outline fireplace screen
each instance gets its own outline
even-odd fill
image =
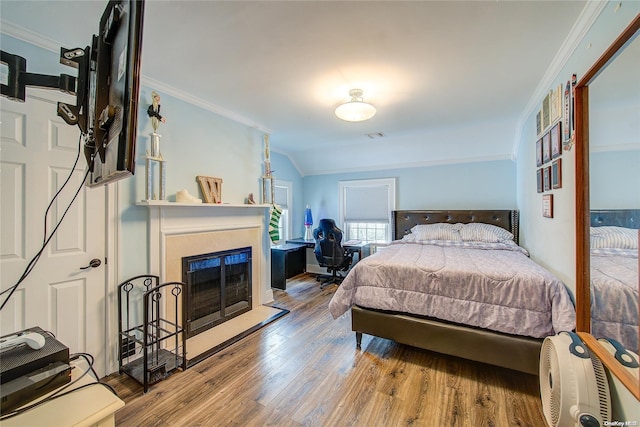
[[[223,251],[187,257],[183,257],[183,280],[187,285],[187,292],[183,300],[186,324],[187,337],[191,337],[250,310],[252,305],[251,298],[251,247]]]

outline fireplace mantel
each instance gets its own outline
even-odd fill
[[[181,203],[162,200],[144,200],[137,203],[140,206],[146,206],[150,208],[158,207],[179,208],[195,208],[218,209],[240,208],[249,209],[267,209],[271,206],[267,204],[230,204],[224,203],[220,204],[210,203]]]

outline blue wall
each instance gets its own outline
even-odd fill
[[[124,180],[117,183],[120,224],[120,235],[118,252],[120,261],[120,276],[124,278],[141,273],[142,266],[148,265],[147,250],[148,232],[147,228],[148,208],[135,205],[145,198],[145,156],[149,146],[151,126],[146,110],[151,103],[151,91],[156,90],[161,96],[161,112],[167,121],[157,129],[161,136],[161,153],[166,162],[166,200],[175,201],[175,192],[185,189],[193,196],[203,198],[195,177],[201,175],[222,178],[222,203],[244,204],[249,193],[253,193],[258,204],[261,199],[261,178],[263,169],[263,134],[255,129],[226,118],[206,109],[164,93],[159,89],[142,86],[140,96],[136,164],[136,172],[133,178]]]
[[[590,204],[593,209],[640,209],[640,149],[633,151],[614,151],[592,152],[590,156]],[[640,134],[635,137],[640,139]]]
[[[493,209],[497,208],[512,209],[516,208],[515,163],[508,160],[471,163],[438,165],[427,167],[395,169],[326,175],[304,176],[304,187],[305,203],[310,204],[314,214],[314,220],[324,217],[338,218],[338,191],[339,181],[381,178],[397,178],[396,199],[396,209]]]
[[[537,137],[535,116],[543,102],[541,97],[535,109],[527,116],[522,130],[517,159],[517,189],[518,207],[522,214],[520,224],[521,244],[530,252],[533,259],[554,273],[569,287],[575,291],[576,272],[575,267],[575,149],[567,150],[562,152],[562,188],[553,190],[554,218],[543,218],[542,213],[542,195],[537,193],[535,148]],[[616,9],[619,2],[609,2],[602,11],[547,89],[549,90],[567,82],[575,72],[580,79],[640,11],[640,2],[625,1],[620,9]],[[616,192],[623,190],[619,187],[614,187]]]
[[[287,155],[271,151],[271,162],[273,174],[277,180],[290,181],[292,189],[292,205],[290,208],[292,223],[291,237],[299,237],[303,236],[304,228],[304,209],[306,205],[305,199],[303,195],[303,178],[298,170]]]

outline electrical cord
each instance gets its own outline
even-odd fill
[[[46,224],[49,211],[57,197],[70,180],[74,172],[80,156],[81,148],[82,135],[80,135],[77,156],[69,175],[63,184],[53,197],[45,212],[44,221],[44,230],[43,243],[40,249],[27,265],[21,276],[15,284],[4,291],[0,292],[0,295],[10,292],[0,307],[0,311],[3,309],[15,291],[31,272],[35,266],[49,243],[62,223],[63,220],[82,189],[90,173],[91,167],[88,167],[84,177],[76,192],[61,216],[59,221],[52,230],[50,235],[46,238],[46,232],[47,226]]]
[[[4,420],[21,414],[39,406],[72,393],[94,385],[100,385],[106,388],[117,397],[118,395],[114,388],[108,384],[102,382],[98,380],[98,376],[94,369],[93,370],[94,359],[92,355],[88,353],[76,353],[71,355],[70,356],[70,361],[76,360],[82,357],[87,362],[88,366],[80,375],[72,381],[61,387],[41,401],[14,410],[0,415],[0,420]],[[96,382],[92,382],[87,384],[81,385],[69,390],[68,389],[89,373],[90,371],[96,380]]]
[[[47,217],[52,206],[54,202],[62,191],[66,186],[70,180],[77,165],[80,158],[82,141],[82,135],[80,133],[78,143],[78,148],[75,160],[71,168],[71,172],[70,172],[62,186],[61,186],[53,197],[45,211],[44,218],[43,244],[44,245],[47,233]]]

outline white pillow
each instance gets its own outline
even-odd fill
[[[489,224],[483,223],[471,223],[467,224],[462,224],[459,232],[463,241],[475,241],[491,243],[495,243],[512,240],[513,242],[514,234],[503,228]]]
[[[414,242],[415,240],[416,235],[412,233],[411,233],[403,236],[401,240],[403,242]]]
[[[638,230],[628,228],[613,226],[603,226],[601,227],[591,227],[590,230],[591,237],[590,239],[591,249],[603,249],[607,248],[630,249],[638,249]]]
[[[415,237],[415,241],[430,240],[437,240],[458,241],[462,240],[458,230],[459,228],[459,224],[440,223],[428,224],[416,225],[410,230]]]

